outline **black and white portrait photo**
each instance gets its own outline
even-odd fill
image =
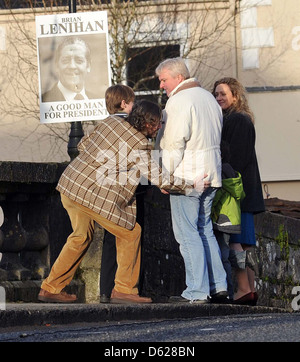
[[[103,119],[107,116],[104,99],[106,89],[110,86],[110,66],[109,61],[106,17],[102,17],[104,12],[93,12],[91,13],[78,13],[40,16],[36,18],[39,74],[41,122],[47,123]]]

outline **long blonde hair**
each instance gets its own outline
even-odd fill
[[[225,77],[215,82],[213,89],[213,94],[215,97],[215,91],[217,86],[221,84],[227,84],[236,100],[230,108],[229,112],[233,112],[231,111],[246,113],[251,119],[254,124],[254,115],[249,106],[246,94],[246,91],[244,87],[239,81],[234,78],[229,77]]]

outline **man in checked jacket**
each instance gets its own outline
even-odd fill
[[[161,109],[155,104],[144,100],[136,103],[126,121],[117,116],[112,115],[98,124],[92,134],[83,138],[78,146],[80,153],[66,168],[59,181],[57,189],[61,194],[61,201],[69,215],[73,230],[51,270],[50,274],[43,283],[38,297],[40,301],[68,303],[73,302],[77,299],[75,295],[68,294],[61,290],[70,283],[93,238],[94,221],[116,237],[117,261],[118,265],[115,278],[115,285],[111,297],[111,303],[152,303],[151,298],[138,296],[138,284],[139,280],[141,247],[140,245],[141,227],[136,221],[136,207],[134,194],[142,176],[149,179],[151,183],[163,189],[181,192],[193,188],[187,182],[163,172],[151,156],[151,147],[147,138],[155,137],[161,125]]]

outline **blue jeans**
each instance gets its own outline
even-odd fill
[[[219,247],[220,249],[223,266],[226,272],[227,278],[227,287],[229,299],[233,299],[234,295],[234,289],[232,277],[232,267],[229,258],[230,253],[229,242],[230,235],[219,231],[215,231],[214,233],[218,242]]]
[[[210,187],[197,196],[170,195],[171,211],[174,235],[180,247],[180,251],[184,260],[186,275],[186,282],[187,288],[182,292],[182,297],[190,300],[205,299],[210,295],[227,290],[226,275],[222,262],[218,244],[213,232],[212,222],[210,218],[212,203],[217,189]]]

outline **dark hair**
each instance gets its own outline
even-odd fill
[[[131,101],[133,102],[135,98],[135,95],[133,89],[128,86],[120,84],[118,84],[110,87],[106,90],[105,94],[105,98],[107,111],[111,114],[113,114],[119,111],[122,111],[121,104],[122,100],[124,100],[128,105]]]
[[[138,100],[134,105],[131,112],[128,117],[127,120],[132,126],[145,135],[146,129],[146,124],[149,124],[155,126],[160,122],[161,118],[161,108],[156,103],[146,100]]]

